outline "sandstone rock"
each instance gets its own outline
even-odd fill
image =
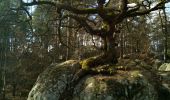
[[[104,76],[100,75],[94,76],[88,76],[81,80],[77,86],[75,88],[74,95],[72,100],[157,100],[157,93],[154,88],[145,78],[140,71],[133,71],[127,72],[129,71],[123,72],[119,71],[115,76]]]
[[[79,68],[80,67],[77,61],[71,60],[70,60],[60,64],[54,64],[51,66],[50,66],[38,77],[37,81],[30,92],[27,100],[58,100],[59,98],[59,97],[66,87],[71,81],[73,76],[75,73]]]
[[[170,63],[165,63],[163,64],[159,67],[159,71],[170,71]]]
[[[162,82],[162,84],[160,88],[159,86],[158,95],[159,93],[158,98],[159,96],[158,100],[170,100],[170,81],[168,81],[168,80],[164,78]]]
[[[27,100],[61,100],[60,96],[63,96],[63,93],[65,89],[69,86],[74,89],[72,91],[68,91],[67,95],[64,95],[65,97],[69,97],[71,98],[61,99],[64,100],[157,100],[158,96],[157,97],[157,93],[152,85],[143,74],[140,70],[123,71],[119,70],[115,75],[104,75],[100,74],[94,75],[88,74],[80,79],[74,86],[75,87],[71,87],[71,84],[74,74],[79,70],[80,66],[78,62],[73,60],[72,60],[62,63],[50,66],[38,77],[37,81],[30,92]]]

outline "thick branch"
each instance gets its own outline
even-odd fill
[[[86,8],[82,9],[78,9],[71,6],[67,4],[58,4],[54,2],[50,1],[34,1],[36,0],[33,1],[29,3],[27,3],[23,2],[22,4],[23,6],[27,6],[42,5],[49,5],[59,8],[57,9],[62,9],[70,11],[77,14],[94,14],[98,12],[97,9],[92,8],[90,9],[84,9]]]
[[[128,10],[127,13],[131,13],[136,11],[140,9],[140,5],[137,5],[137,6]]]
[[[28,6],[41,5],[49,5],[59,8],[57,9],[61,9],[69,11],[76,14],[96,14],[100,11],[99,10],[98,8],[76,8],[67,4],[57,3],[50,1],[37,1],[35,0],[29,3],[22,2],[23,7],[24,6]],[[102,9],[104,10],[102,11],[108,12],[112,12],[116,10],[112,8],[108,8],[106,7]]]
[[[109,4],[110,6],[111,0],[109,0],[107,4],[105,6],[106,8]]]
[[[46,4],[47,5],[55,6],[57,5],[53,2],[49,1],[39,1],[33,0],[32,2],[28,3],[27,3],[22,0],[21,1],[21,2],[23,6],[27,6],[40,5]]]
[[[164,8],[164,4],[167,2],[164,0],[162,1],[150,9],[145,10],[141,11],[137,11],[133,12],[134,11],[128,11],[128,12],[126,16],[127,17],[133,17],[143,15],[148,14],[153,11],[160,9],[163,9]]]
[[[118,23],[122,21],[124,19],[124,15],[125,16],[128,9],[127,5],[128,3],[128,1],[126,0],[121,0],[120,3],[121,1],[121,6],[120,11],[121,9],[120,15],[119,13],[117,18],[118,18],[117,22],[118,20]]]
[[[128,9],[127,4],[128,4],[127,0],[121,0],[121,14],[125,14]]]

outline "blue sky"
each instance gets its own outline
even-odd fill
[[[168,3],[164,6],[168,7],[166,9],[167,14],[170,15],[170,3]]]

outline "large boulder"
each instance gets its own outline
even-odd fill
[[[75,77],[76,73],[80,70],[80,66],[79,62],[72,60],[62,63],[58,64],[54,64],[50,66],[38,77],[37,81],[30,92],[27,100],[157,100],[158,98],[157,92],[155,88],[142,71],[142,70],[138,69],[126,71],[122,70],[117,70],[117,73],[113,75],[92,74],[88,74],[84,76],[79,80],[73,84],[72,85],[72,81]]]
[[[39,76],[36,83],[35,84],[30,92],[27,100],[59,100],[59,98],[61,94],[67,86],[71,81],[74,74],[78,71],[80,66],[78,62],[73,60],[70,60],[63,63],[58,64],[54,64],[50,66],[41,74]]]
[[[72,100],[157,100],[157,93],[154,88],[147,80],[142,74],[140,71],[118,71],[116,75],[112,76],[106,76],[100,75],[90,76],[90,75],[81,80],[75,88],[73,98]]]
[[[161,92],[162,96],[160,95],[162,98],[161,100],[170,100],[170,72],[165,71],[161,71],[157,73],[161,76],[162,84],[162,89],[161,87],[162,94]],[[164,97],[164,98],[163,99],[163,97]]]

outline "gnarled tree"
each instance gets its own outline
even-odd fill
[[[151,0],[139,0],[138,2],[134,0],[118,0],[120,1],[114,0],[94,0],[91,5],[84,0],[79,3],[75,2],[70,5],[70,3],[63,2],[62,0],[37,0],[33,0],[30,2],[25,2],[21,0],[21,6],[23,7],[27,6],[42,5],[50,5],[57,8],[57,11],[59,15],[59,26],[58,30],[60,34],[60,32],[62,19],[69,18],[73,19],[79,23],[81,27],[85,29],[87,33],[101,37],[103,39],[104,43],[103,42],[104,48],[104,52],[103,54],[99,56],[94,58],[92,62],[88,65],[91,66],[97,63],[97,65],[107,63],[116,63],[117,59],[116,53],[116,49],[117,43],[116,45],[116,40],[118,37],[120,30],[118,26],[118,24],[122,22],[125,19],[129,17],[141,16],[142,15],[148,14],[153,11],[160,9],[163,9],[168,1],[166,0],[155,0],[154,2]],[[70,13],[64,14],[62,13],[66,11]],[[132,1],[134,2],[136,3],[132,3]]]

